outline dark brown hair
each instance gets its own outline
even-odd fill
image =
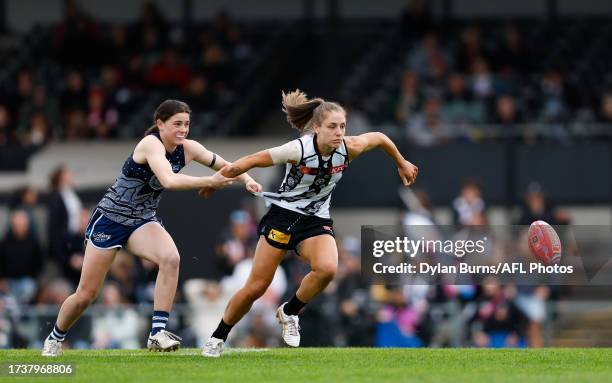
[[[153,125],[146,130],[144,135],[146,136],[154,132],[158,132],[157,121],[158,119],[164,122],[171,118],[174,115],[178,113],[186,113],[191,114],[191,110],[189,106],[185,103],[178,100],[169,99],[162,102],[156,109],[154,113],[153,121]]]
[[[321,98],[308,99],[307,95],[298,89],[289,93],[282,92],[282,99],[283,111],[287,116],[287,121],[296,129],[301,133],[308,133],[312,132],[314,124],[320,124],[328,112],[333,111],[340,111],[346,114],[345,109],[337,103],[326,101]]]

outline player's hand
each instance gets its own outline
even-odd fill
[[[235,178],[229,178],[222,175],[222,173],[226,167],[224,167],[218,171],[213,175],[209,177],[210,183],[209,187],[213,188],[214,189],[218,189],[226,187],[232,185],[235,180]]]
[[[206,187],[204,188],[199,189],[198,194],[200,197],[207,198],[211,196],[211,195],[217,190],[211,187]]]
[[[398,167],[398,172],[403,184],[407,187],[411,185],[415,182],[419,170],[418,167],[406,160],[404,160],[402,164]]]
[[[262,191],[263,190],[262,185],[256,182],[255,180],[251,179],[245,185],[246,190],[251,193],[257,193]]]

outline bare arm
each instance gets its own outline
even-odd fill
[[[163,187],[172,190],[182,190],[197,189],[205,187],[212,187],[219,188],[224,187],[232,183],[232,179],[227,179],[218,173],[209,177],[195,177],[187,175],[174,173],[170,163],[165,156],[165,149],[162,143],[153,137],[149,136],[141,141],[137,146],[133,155],[135,160],[144,159],[151,169]]]
[[[186,140],[184,147],[186,150],[186,154],[195,161],[214,170],[219,170],[226,166],[231,164],[219,155],[208,150],[198,142],[193,140]],[[247,185],[256,181],[246,173],[236,177],[236,178],[244,184]]]
[[[274,165],[272,158],[268,150],[264,150],[259,152],[258,152],[241,158],[222,170],[221,174],[227,177],[237,177],[251,169],[255,167],[268,167]]]
[[[418,168],[403,157],[392,140],[388,138],[385,134],[378,132],[371,132],[356,136],[346,137],[347,148],[350,160],[352,161],[361,154],[376,148],[382,149],[395,163],[398,169],[399,174],[402,181],[405,186],[410,186],[415,180],[418,173]]]

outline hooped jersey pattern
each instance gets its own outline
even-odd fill
[[[315,215],[325,219],[330,217],[329,210],[332,192],[349,164],[349,158],[346,143],[343,141],[339,148],[335,150],[330,156],[324,157],[319,153],[316,143],[316,135],[306,135],[298,139],[302,150],[301,160],[296,164],[287,164],[284,180],[276,193],[264,192],[263,197],[271,203],[287,209],[308,215]]]

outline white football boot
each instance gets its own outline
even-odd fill
[[[52,339],[47,338],[44,342],[42,353],[41,355],[47,357],[55,357],[63,355],[62,344],[62,342]]]
[[[299,347],[300,342],[299,323],[299,317],[296,315],[288,315],[284,313],[283,308],[287,303],[285,302],[277,309],[276,316],[278,321],[282,326],[282,337],[284,341],[288,346],[295,347]]]
[[[202,351],[202,355],[206,357],[212,357],[216,358],[220,356],[223,351],[224,347],[224,340],[217,338],[211,336],[206,343]]]
[[[161,330],[152,336],[150,335],[148,339],[147,346],[150,351],[160,352],[164,352],[175,351],[179,349],[182,338],[164,329],[165,330]]]

